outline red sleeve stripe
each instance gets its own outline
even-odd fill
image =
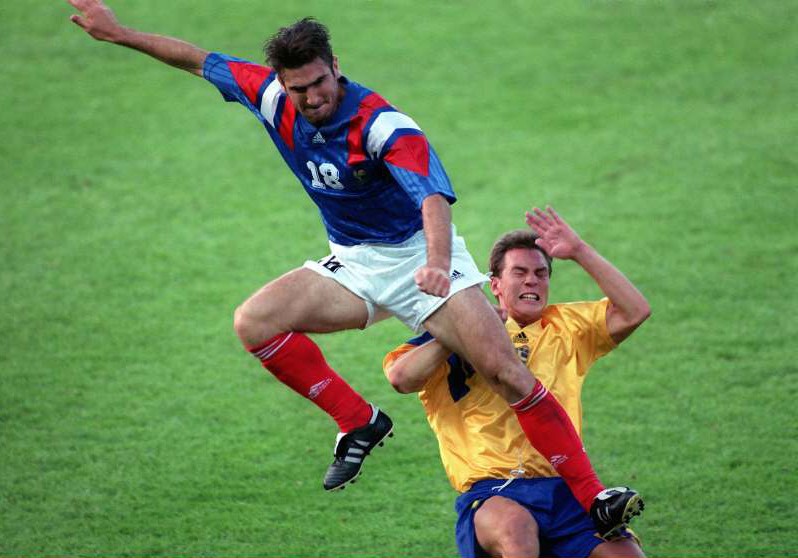
[[[296,117],[296,111],[295,107],[287,95],[284,98],[283,108],[278,129],[279,134],[283,140],[287,145],[289,149],[293,150],[294,148],[293,130]]]
[[[375,110],[390,106],[386,100],[376,93],[369,93],[361,102],[357,112],[350,122],[347,138],[348,154],[348,164],[353,165],[367,160],[363,144],[363,136],[365,127]]]
[[[253,105],[258,106],[257,100],[259,91],[272,72],[271,68],[250,63],[230,61],[228,65],[233,76],[239,86]]]
[[[429,175],[429,146],[426,137],[420,134],[410,134],[398,137],[385,155],[385,160],[396,166],[426,177]]]

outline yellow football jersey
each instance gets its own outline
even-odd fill
[[[447,475],[454,488],[460,492],[468,490],[473,483],[486,478],[535,477],[558,476],[545,458],[532,448],[522,430],[513,411],[504,399],[491,390],[481,375],[475,373],[471,366],[456,355],[452,355],[430,378],[419,395],[430,425],[438,438],[441,457]],[[564,407],[580,435],[582,421],[581,390],[585,376],[592,364],[615,347],[606,326],[606,310],[609,302],[606,298],[599,301],[548,305],[540,320],[521,329],[512,319],[507,321],[506,326],[519,356]],[[399,347],[385,357],[384,368],[426,339],[422,336]]]

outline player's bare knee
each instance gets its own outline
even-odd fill
[[[530,530],[528,522],[517,517],[511,518],[502,525],[498,534],[498,538],[502,556],[510,558],[536,556],[538,553],[537,534],[536,530]]]
[[[234,312],[233,319],[233,326],[237,335],[241,340],[247,342],[245,341],[252,336],[252,321],[247,313],[245,309],[245,304],[243,304],[238,306]]]
[[[536,523],[529,512],[519,506],[493,508],[490,512],[486,505],[481,514],[478,510],[474,520],[480,542],[483,547],[490,547],[489,552],[505,557],[537,556],[538,551],[537,540],[538,536]]]
[[[241,341],[247,346],[251,346],[256,345],[266,340],[271,336],[280,333],[279,328],[271,326],[269,318],[270,314],[264,311],[262,304],[258,309],[258,313],[254,312],[248,300],[235,309],[233,323],[235,332]]]

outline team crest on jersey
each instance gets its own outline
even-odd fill
[[[356,180],[360,183],[362,184],[366,181],[367,177],[367,172],[365,169],[359,168],[361,169],[354,170],[353,175]]]
[[[525,363],[528,359],[530,354],[530,347],[527,345],[521,345],[516,347],[516,351],[521,360]]]

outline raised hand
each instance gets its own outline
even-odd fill
[[[118,22],[113,12],[101,0],[67,0],[72,6],[81,12],[80,16],[76,14],[70,16],[70,20],[84,30],[92,37],[98,40],[105,41],[114,41],[117,37],[122,27]]]
[[[579,250],[584,247],[584,243],[577,233],[559,215],[551,206],[547,206],[546,211],[536,208],[525,214],[526,222],[540,238],[535,242],[553,258],[566,259],[571,259],[575,258]]]
[[[171,66],[199,76],[203,76],[203,68],[208,52],[192,44],[177,38],[139,31],[122,25],[118,22],[113,12],[100,0],[66,0],[81,13],[70,16],[70,20],[80,27],[95,39],[108,42],[137,50]]]

